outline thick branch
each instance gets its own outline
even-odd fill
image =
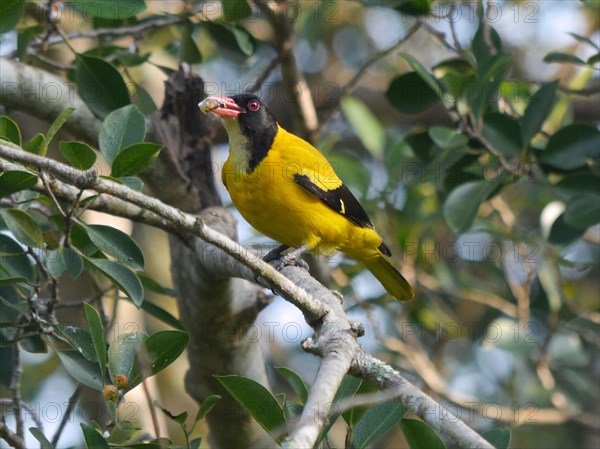
[[[417,415],[439,433],[450,448],[463,448],[494,449],[490,443],[474,431],[448,410],[409,382],[390,366],[370,355],[360,348],[357,352],[354,361],[350,370],[350,374],[363,378],[377,387],[389,391],[391,396],[395,396],[405,409]]]
[[[359,348],[356,337],[361,335],[364,331],[349,320],[341,305],[340,297],[334,294],[312,278],[306,275],[306,271],[295,267],[288,267],[284,269],[284,274],[315,297],[319,298],[328,308],[328,312],[321,321],[314,323],[315,337],[304,342],[303,346],[313,351],[318,351],[323,359],[301,416],[286,444],[287,448],[300,448],[313,447],[325,423],[326,416],[323,412],[315,415],[315,411],[322,411],[325,404],[331,404],[344,376],[348,372],[355,353]]]
[[[46,172],[80,189],[89,189],[118,198],[154,213],[164,220],[170,221],[173,225],[214,245],[227,253],[246,266],[251,268],[268,283],[271,288],[279,293],[302,310],[308,322],[314,322],[323,316],[326,312],[324,308],[308,294],[278,272],[271,266],[231,239],[208,227],[197,217],[180,211],[140,192],[135,191],[121,184],[100,178],[95,171],[82,171],[50,159],[26,152],[14,144],[2,141],[0,145],[0,157],[26,164],[30,164],[39,170]]]
[[[62,112],[70,106],[76,109],[65,124],[65,129],[92,144],[97,145],[98,135],[102,122],[96,118],[77,94],[77,88],[75,83],[66,80],[51,73],[10,59],[0,58],[0,78],[1,82],[0,95],[0,103],[11,108],[24,111],[38,118],[51,122]]]

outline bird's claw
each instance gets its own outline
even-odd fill
[[[278,259],[274,265],[274,267],[277,271],[281,271],[284,267],[289,266],[294,266],[305,269],[307,271],[309,271],[309,266],[303,259],[294,257],[294,255],[289,254],[285,255]]]

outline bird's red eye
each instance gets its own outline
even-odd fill
[[[248,109],[251,111],[258,111],[260,108],[260,103],[256,100],[250,100],[248,104]]]

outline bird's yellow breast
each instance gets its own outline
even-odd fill
[[[229,157],[224,165],[222,177],[235,206],[246,220],[261,233],[288,246],[298,247],[306,243],[310,248],[323,247],[333,247],[353,255],[353,249],[364,248],[372,251],[381,244],[381,237],[372,229],[360,227],[332,209],[297,183],[294,178],[295,173],[307,176],[323,190],[333,190],[340,187],[342,183],[329,163],[320,152],[303,140],[279,128],[272,146],[264,159],[251,172],[245,162],[249,157],[249,150],[242,144],[231,143]]]

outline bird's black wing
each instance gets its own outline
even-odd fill
[[[296,173],[293,179],[301,186],[316,197],[333,210],[339,213],[361,227],[374,229],[372,222],[364,209],[356,198],[348,188],[343,184],[334,189],[328,190],[324,190],[311,181],[308,176]],[[391,252],[388,246],[382,242],[378,249],[386,256],[391,256]]]
[[[299,185],[318,198],[329,207],[347,218],[359,226],[366,228],[373,228],[373,225],[364,209],[349,189],[342,183],[338,188],[330,190],[324,190],[311,181],[308,176],[296,173],[293,178]]]

